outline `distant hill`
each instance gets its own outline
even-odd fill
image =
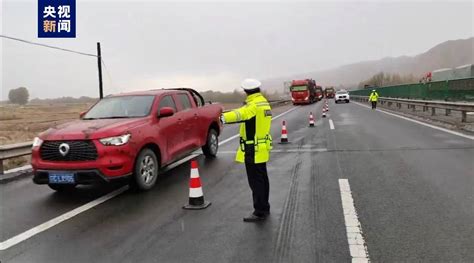
[[[468,39],[452,40],[441,43],[425,52],[421,54],[414,56],[387,57],[379,60],[365,61],[346,65],[332,69],[321,71],[309,72],[291,76],[283,76],[280,78],[269,79],[263,81],[264,87],[271,87],[270,90],[276,89],[280,92],[283,88],[283,82],[294,79],[309,78],[315,79],[317,83],[321,83],[324,86],[331,85],[337,87],[341,85],[347,88],[353,88],[357,87],[358,83],[371,77],[380,72],[395,74],[406,75],[412,74],[420,77],[427,72],[442,68],[450,68],[468,64],[474,64],[474,37]]]

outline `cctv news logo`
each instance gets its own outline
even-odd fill
[[[76,38],[76,0],[38,0],[38,38]]]

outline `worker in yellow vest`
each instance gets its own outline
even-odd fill
[[[369,97],[369,101],[370,101],[372,105],[372,109],[376,109],[377,103],[379,96],[375,89],[373,89]]]
[[[224,112],[221,117],[221,121],[228,124],[233,123],[240,123],[240,144],[236,156],[236,161],[240,163],[245,163],[248,181],[252,191],[254,211],[248,216],[244,218],[244,222],[255,222],[263,220],[270,214],[269,193],[269,182],[266,165],[269,160],[272,147],[272,140],[270,132],[272,117],[271,107],[267,100],[262,94],[260,89],[261,85],[260,81],[253,79],[246,79],[240,84],[247,95],[244,107]]]

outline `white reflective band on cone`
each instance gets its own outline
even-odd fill
[[[190,177],[193,178],[199,178],[199,173],[198,169],[191,169]]]
[[[200,188],[190,188],[189,195],[190,198],[202,197],[203,195],[202,187],[198,187]]]

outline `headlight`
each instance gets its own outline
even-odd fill
[[[307,96],[307,98],[306,96],[304,100],[308,100],[309,98],[309,96]]]
[[[103,145],[108,146],[118,146],[126,144],[129,140],[131,136],[131,134],[124,134],[126,135],[112,137],[104,138],[99,140]]]
[[[33,148],[37,147],[41,146],[41,145],[43,142],[43,140],[38,137],[35,137],[33,141],[32,149]]]

